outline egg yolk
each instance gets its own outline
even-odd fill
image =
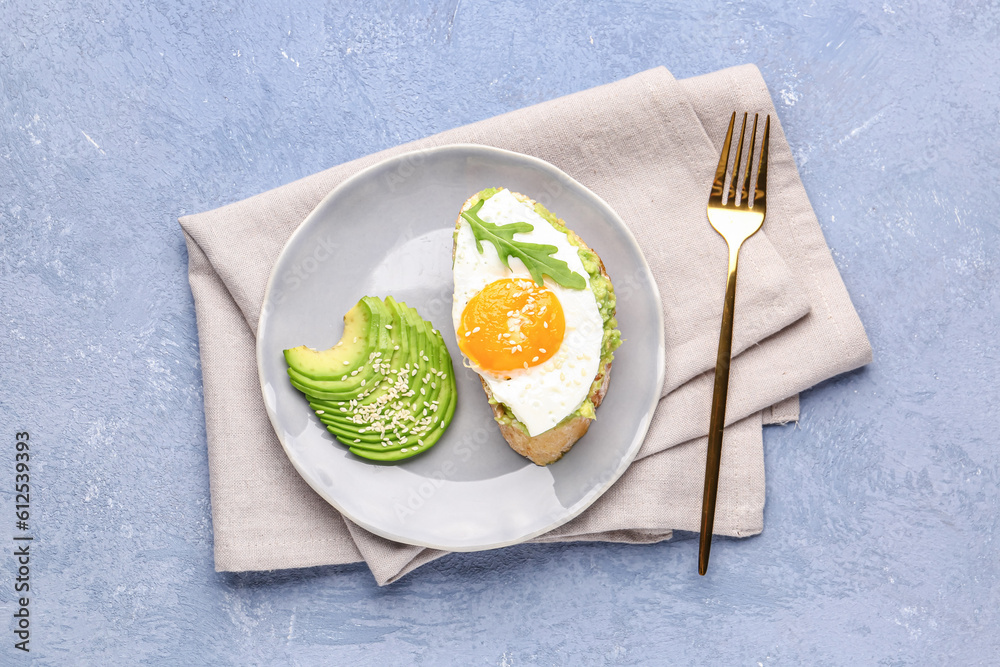
[[[556,353],[564,338],[565,320],[561,304],[553,292],[526,279],[503,279],[492,282],[470,300],[463,311],[457,336],[460,349],[475,364],[483,370],[496,372],[527,368],[542,364]]]

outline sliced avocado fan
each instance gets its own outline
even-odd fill
[[[355,455],[375,461],[400,461],[425,451],[438,441],[452,420],[457,400],[454,372],[450,356],[440,333],[413,309],[389,297],[383,299],[365,296],[344,317],[344,335],[335,346],[321,352],[305,346],[284,350],[291,384],[305,395],[310,406],[327,429]]]

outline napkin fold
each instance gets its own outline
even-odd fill
[[[737,294],[737,316],[715,533],[742,537],[762,531],[765,494],[762,425],[797,420],[799,392],[823,380],[870,362],[872,350],[828,249],[804,189],[763,79],[749,64],[678,82],[663,68],[456,129],[346,163],[235,204],[180,219],[189,251],[189,277],[196,309],[202,363],[216,565],[218,571],[266,570],[365,561],[380,585],[389,583],[446,552],[392,542],[356,526],[320,498],[296,473],[281,448],[263,407],[255,360],[255,331],[270,270],[289,236],[326,194],[349,176],[374,163],[409,150],[453,143],[478,143],[529,154],[549,161],[600,195],[619,213],[641,246],[660,290],[665,323],[666,361],[662,397],[636,461],[606,494],[577,518],[534,540],[540,542],[594,540],[645,544],[670,538],[673,530],[698,531],[713,379],[728,256],[724,240],[708,226],[705,207],[726,126],[733,109],[771,115],[767,218],[762,229],[743,246]],[[619,295],[640,287],[630,276],[611,276]]]

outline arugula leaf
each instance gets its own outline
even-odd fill
[[[587,284],[584,277],[570,269],[567,262],[551,256],[559,250],[556,246],[519,241],[513,239],[513,234],[533,231],[533,225],[526,222],[517,222],[504,225],[498,225],[483,220],[476,215],[486,201],[481,199],[476,205],[460,214],[469,223],[475,237],[477,250],[483,253],[481,241],[487,241],[494,245],[502,262],[510,270],[509,257],[513,256],[521,260],[538,286],[543,285],[543,276],[547,275],[556,283],[569,289],[585,289]]]

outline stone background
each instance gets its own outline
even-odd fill
[[[1000,162],[1000,5],[986,0],[903,2],[580,2],[228,2],[180,0],[73,2],[15,0],[0,4],[0,439],[0,534],[13,535],[13,445],[15,431],[30,431],[32,448],[32,653],[13,650],[12,621],[0,623],[0,664],[405,664],[514,665],[643,664],[812,665],[1000,664],[1000,552],[997,541],[1000,462],[997,446]],[[363,565],[235,575],[214,573],[198,342],[178,215],[214,208],[372,151],[663,65],[680,78],[748,62],[761,67],[830,246],[874,346],[875,363],[803,394],[801,423],[765,430],[768,502],[763,535],[745,540],[716,540],[709,577],[696,575],[696,534],[654,546],[536,545],[446,557],[381,590]],[[12,618],[14,565],[7,545],[0,560],[0,615]]]

